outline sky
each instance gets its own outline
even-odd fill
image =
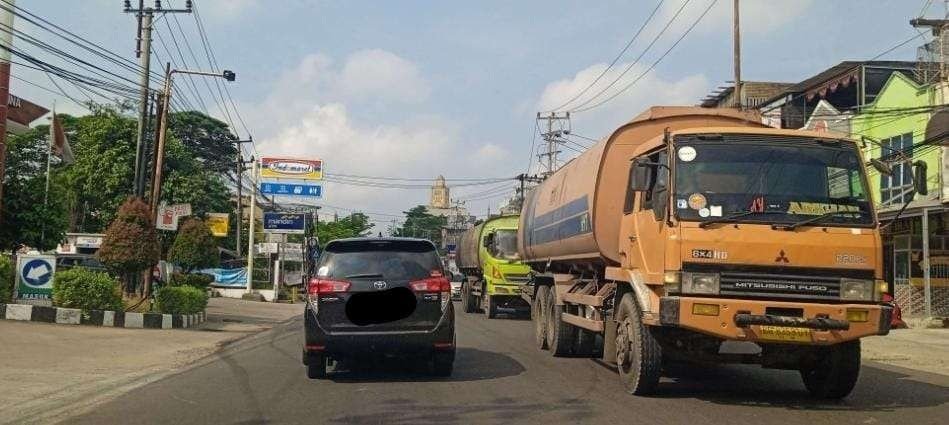
[[[587,107],[617,92],[615,99],[589,110],[572,114],[571,127],[577,136],[600,138],[651,105],[692,105],[733,76],[731,0],[540,1],[382,1],[250,0],[195,0],[219,67],[235,71],[238,79],[227,88],[256,143],[258,155],[324,159],[327,173],[426,179],[442,174],[457,186],[463,179],[511,177],[537,167],[532,146],[536,112],[553,109],[577,94],[602,74],[601,81],[572,104],[577,105],[617,80]],[[907,22],[922,12],[934,18],[945,14],[943,0],[742,0],[742,75],[744,80],[798,82],[844,60],[869,59],[918,34]],[[136,23],[117,0],[17,0],[17,5],[133,61]],[[356,187],[328,182],[324,186],[323,214],[367,211],[382,231],[401,212],[428,201],[429,190]],[[16,95],[77,115],[84,111],[58,92],[44,74],[14,66],[13,74],[53,90],[54,94],[15,79],[10,85]],[[184,63],[193,62],[184,45],[187,36],[200,62],[204,59],[193,16],[167,16],[157,23],[158,35],[176,57],[172,33],[183,50]],[[496,210],[503,196],[484,199],[478,194],[494,195],[496,185],[455,187],[453,199],[475,198],[465,205],[474,215]],[[880,59],[915,60],[915,48],[929,38],[920,37]],[[17,29],[61,47],[69,45],[37,27],[18,20]],[[221,107],[216,105],[202,80],[193,87],[204,97],[211,115],[224,119]],[[603,72],[655,9],[655,13],[627,51],[608,72]],[[651,71],[646,72],[694,22],[699,22]],[[154,62],[158,71],[168,55],[156,41]],[[25,51],[43,57],[34,47],[14,42]],[[82,94],[65,84],[66,93],[81,99]],[[248,135],[232,115],[239,137]],[[184,0],[164,1],[165,6],[183,6]],[[564,149],[563,160],[576,154]],[[643,51],[659,35],[651,49]]]

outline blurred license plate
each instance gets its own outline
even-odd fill
[[[772,326],[760,326],[760,338],[763,339],[777,341],[804,342],[812,342],[811,330],[807,328]]]

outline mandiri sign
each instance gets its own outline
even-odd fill
[[[264,233],[277,233],[304,234],[306,219],[306,214],[302,213],[280,213],[268,212],[264,214],[263,227]]]
[[[261,159],[260,177],[265,178],[282,178],[287,179],[320,180],[323,178],[323,161],[318,159],[311,160],[305,159],[275,158],[270,158],[266,157]]]

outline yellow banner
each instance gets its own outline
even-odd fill
[[[207,224],[213,236],[220,237],[228,236],[229,226],[229,214],[225,213],[209,213],[207,219]]]
[[[272,158],[266,157],[261,159],[260,166],[260,177],[265,178],[279,178],[290,179],[313,180],[321,180],[323,177],[323,164],[322,160],[318,160],[281,158]]]

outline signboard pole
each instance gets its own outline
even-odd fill
[[[247,272],[246,293],[250,293],[252,288],[254,261],[254,247],[256,198],[258,187],[258,167],[256,160],[252,162],[252,175],[253,187],[250,198],[249,221],[248,247],[247,250]]]

